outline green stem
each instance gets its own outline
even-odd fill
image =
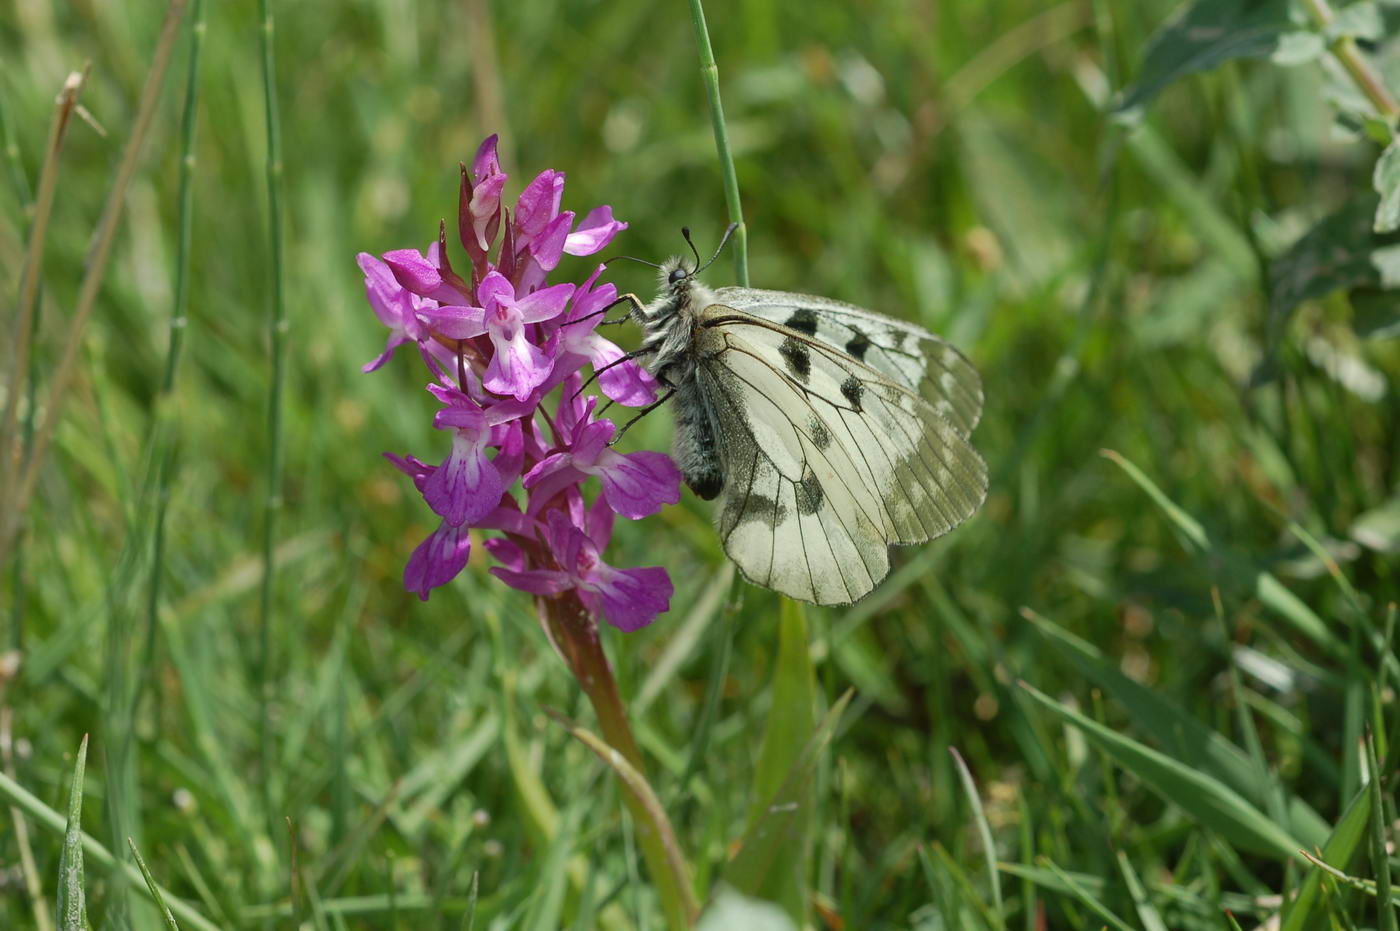
[[[50,381],[49,400],[15,495],[4,499],[8,512],[0,517],[0,562],[4,561],[5,551],[32,498],[48,446],[52,440],[76,371],[78,354],[83,346],[82,334],[96,304],[124,208],[127,194],[139,162],[142,146],[151,126],[185,6],[185,0],[169,0],[133,125],[93,239],[93,245],[71,318],[65,328],[65,349]]]
[[[1379,114],[1393,129],[1400,114],[1400,107],[1380,76],[1362,53],[1353,36],[1341,34],[1331,43],[1331,51],[1363,94],[1368,98]],[[1305,0],[1305,6],[1317,26],[1325,31],[1331,28],[1335,20],[1335,15],[1327,0]]]
[[[175,411],[174,388],[181,358],[187,319],[193,214],[193,176],[195,164],[194,146],[199,92],[199,72],[201,53],[206,28],[202,0],[193,0],[189,59],[182,122],[177,202],[178,210],[176,275],[173,306],[168,326],[168,348],[161,392],[157,399],[151,463],[155,471],[155,510],[150,581],[138,692],[133,707],[133,718],[137,714],[144,694],[155,678],[150,672],[153,665],[161,595],[167,511],[173,479],[175,435]]]
[[[645,773],[641,753],[634,736],[609,663],[602,647],[596,620],[573,592],[558,597],[537,599],[539,614],[551,637],[593,706],[604,738],[611,747],[620,753],[644,781]],[[631,791],[623,791],[622,797],[636,825],[639,844],[665,913],[668,927],[674,931],[691,928],[698,910],[688,870],[676,851],[667,848],[653,812]]]
[[[18,203],[21,207],[22,223],[26,237],[30,234],[35,208],[33,191],[23,165],[4,97],[0,95],[0,138],[3,142],[5,158]],[[27,604],[27,590],[25,582],[23,536],[16,536],[11,563],[11,584],[10,647],[17,652],[22,652],[24,643],[25,609]],[[20,427],[19,449],[29,449],[34,433],[34,415],[36,408],[38,366],[31,352],[26,363],[26,399],[24,419]],[[27,332],[20,341],[32,345],[38,333],[43,303],[42,287],[38,288]]]
[[[744,221],[736,171],[728,139],[720,92],[718,70],[709,36],[704,14],[702,0],[690,0],[693,21],[701,66],[701,77],[706,89],[717,151],[721,169],[730,222],[734,224],[733,244],[736,282],[742,286],[749,286],[747,246],[747,229]]]
[[[271,357],[271,380],[268,404],[267,425],[269,447],[262,552],[263,570],[260,595],[258,670],[259,681],[261,782],[267,817],[273,819],[271,783],[275,771],[271,711],[275,679],[272,667],[272,636],[277,518],[282,506],[282,397],[285,378],[285,341],[287,326],[284,301],[283,258],[283,228],[281,206],[283,171],[276,91],[274,44],[274,21],[270,0],[259,0],[261,27],[260,36],[267,144],[267,181],[271,284],[272,292],[269,313],[269,333]]]
[[[24,451],[32,458],[34,447],[28,443],[23,450],[16,443],[15,429],[21,380],[28,367],[31,334],[33,330],[49,220],[56,191],[61,153],[68,128],[87,74],[86,70],[69,74],[56,102],[32,213],[29,219],[27,252],[22,273],[11,370],[9,375],[4,411],[0,419],[0,507],[6,512],[0,519],[0,563],[5,562],[12,533],[16,532],[22,511],[18,498],[13,496],[23,487]]]

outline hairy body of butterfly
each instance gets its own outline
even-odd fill
[[[634,300],[633,315],[645,332],[637,356],[669,391],[675,410],[674,457],[689,488],[705,500],[724,495],[716,523],[727,553],[750,582],[817,604],[848,604],[868,593],[889,571],[889,545],[921,543],[951,530],[977,510],[987,493],[986,465],[967,439],[980,417],[982,394],[979,374],[955,348],[921,328],[839,302],[806,295],[733,287],[711,290],[695,279],[695,265],[673,258],[661,266],[661,294],[648,306]]]

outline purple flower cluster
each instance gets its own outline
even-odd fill
[[[415,343],[434,380],[426,388],[439,404],[433,425],[449,435],[452,449],[437,466],[410,456],[386,455],[414,484],[441,523],[414,551],[405,567],[404,586],[426,600],[430,591],[454,578],[468,562],[471,527],[503,532],[484,546],[500,564],[490,571],[511,586],[546,598],[572,591],[592,613],[626,632],[643,627],[668,608],[673,586],[664,568],[612,568],[600,558],[611,537],[615,515],[640,519],[679,499],[679,472],[668,456],[654,452],[619,453],[609,446],[616,425],[596,416],[597,396],[581,394],[583,367],[592,365],[602,394],[621,405],[640,406],[656,400],[655,380],[596,330],[603,310],[616,301],[616,287],[598,280],[605,266],[599,264],[582,285],[545,283],[564,253],[583,256],[599,252],[625,227],[606,205],[593,209],[577,225],[574,212],[561,210],[565,174],[550,169],[531,180],[512,210],[502,204],[504,182],[494,134],[482,143],[469,172],[463,165],[458,216],[460,242],[470,261],[470,281],[454,272],[448,257],[445,223],[426,254],[410,249],[358,257],[370,306],[391,332],[383,354],[363,367],[366,372],[380,368],[400,344]],[[589,505],[582,487],[591,476],[599,478],[602,493]],[[519,479],[525,490],[519,497],[509,491]]]

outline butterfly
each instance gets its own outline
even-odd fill
[[[648,305],[631,295],[631,316],[644,330],[641,345],[633,354],[666,390],[652,407],[672,400],[675,426],[673,456],[687,485],[702,499],[722,498],[715,521],[726,553],[750,582],[820,606],[852,603],[869,593],[890,571],[889,545],[922,543],[952,530],[979,509],[988,488],[987,466],[968,440],[980,417],[984,395],[977,370],[955,347],[920,327],[845,303],[816,296],[742,287],[707,288],[696,276],[705,269],[692,242],[695,260],[673,258],[660,265],[660,291]]]

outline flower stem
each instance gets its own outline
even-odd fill
[[[1353,36],[1341,35],[1331,42],[1331,50],[1356,85],[1370,101],[1383,120],[1393,129],[1400,114],[1400,106],[1379,75],[1361,51]],[[1327,0],[1305,0],[1305,6],[1317,26],[1325,31],[1332,26],[1335,16]]]
[[[272,665],[272,633],[276,562],[277,518],[282,507],[283,419],[282,398],[285,375],[285,340],[287,328],[284,299],[283,252],[283,229],[281,207],[283,171],[276,89],[273,13],[270,0],[259,0],[261,61],[264,91],[267,157],[266,163],[271,284],[271,300],[268,319],[271,361],[267,427],[269,447],[262,550],[263,569],[260,594],[258,675],[259,679],[261,781],[267,817],[273,819],[271,784],[275,770],[271,714],[275,681]]]
[[[720,92],[718,70],[709,36],[704,14],[702,0],[690,0],[693,21],[701,65],[701,77],[706,89],[717,151],[721,169],[730,222],[734,224],[733,244],[736,282],[742,286],[749,286],[747,246],[747,229],[743,217],[736,171],[728,139]]]
[[[573,592],[554,598],[537,599],[539,614],[551,639],[569,666],[594,708],[603,737],[645,779],[642,759],[609,663],[603,650],[596,621]],[[633,792],[623,791],[622,798],[634,820],[641,849],[661,901],[668,927],[674,931],[690,928],[698,910],[688,870],[676,851],[668,849],[663,837],[666,831],[656,823],[656,817]]]

